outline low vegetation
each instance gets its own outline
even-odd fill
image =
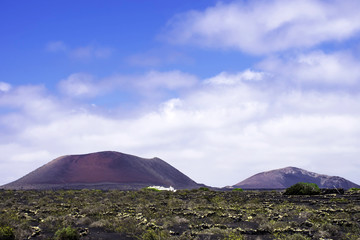
[[[234,191],[243,192],[244,190],[240,188],[235,188],[231,190]]]
[[[286,189],[285,193],[283,194],[288,195],[316,195],[321,193],[321,191],[319,187],[314,183],[309,183],[299,182]]]
[[[350,188],[349,191],[352,192],[360,192],[360,188]]]
[[[15,239],[15,236],[12,228],[8,226],[0,226],[0,239],[3,240],[11,240]]]
[[[154,191],[150,190],[132,191],[69,190],[45,191],[22,191],[0,190],[0,239],[137,239],[226,239],[230,240],[257,239],[358,239],[360,235],[360,193],[356,191],[348,191],[344,194],[306,195],[286,195],[278,191],[214,191],[202,188],[193,190],[163,191]]]
[[[162,191],[158,189],[153,187],[147,187],[140,190],[145,191],[152,191],[158,192]]]
[[[69,226],[58,230],[55,234],[55,240],[76,240],[80,239],[80,236],[76,229],[73,228]]]

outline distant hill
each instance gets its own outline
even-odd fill
[[[83,188],[104,189],[139,189],[151,185],[159,185],[167,187],[172,186],[177,189],[188,188],[197,188],[199,185],[188,177],[164,161],[158,158],[147,159],[118,152],[108,151],[79,155],[70,155],[57,158],[19,179],[1,187],[7,189],[79,189]]]
[[[278,169],[259,173],[248,178],[232,186],[245,189],[284,189],[289,187],[296,183],[301,182],[315,183],[321,188],[341,188],[348,189],[354,187],[360,187],[360,186],[352,182],[340,177],[336,176],[331,176],[310,172],[299,168],[293,167],[285,167],[287,168]]]

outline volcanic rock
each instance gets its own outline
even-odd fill
[[[285,167],[287,168],[278,169],[259,173],[252,176],[234,185],[233,187],[247,189],[284,189],[289,187],[299,182],[315,183],[321,188],[339,188],[348,189],[354,187],[360,187],[360,186],[352,182],[341,177],[335,176],[330,176],[307,171],[299,168],[293,167]]]
[[[188,177],[164,161],[158,158],[147,159],[114,151],[106,151],[80,155],[70,155],[57,158],[19,179],[2,187],[6,189],[80,189],[84,188],[99,189],[120,189],[127,190],[138,189],[152,185],[158,185],[167,187],[171,186],[177,189],[190,188],[197,188],[199,185]]]

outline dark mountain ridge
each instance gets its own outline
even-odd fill
[[[299,182],[315,183],[321,188],[339,188],[348,189],[354,187],[360,187],[360,186],[352,182],[341,177],[335,176],[330,176],[307,171],[306,170],[294,167],[288,167],[279,169],[263,172],[256,174],[232,186],[245,189],[284,189],[289,187]]]
[[[186,188],[197,188],[199,185],[188,177],[164,161],[158,158],[147,159],[123,153],[111,151],[100,152],[78,155],[70,155],[57,158],[17,180],[3,186],[3,188],[10,189],[79,189],[84,188],[107,189],[138,189],[152,185],[159,185],[167,187],[172,186],[179,189]]]

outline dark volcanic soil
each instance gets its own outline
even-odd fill
[[[135,191],[101,191],[97,190],[43,191],[18,191],[0,190],[0,226],[9,226],[14,229],[17,239],[47,239],[52,238],[57,230],[70,226],[83,235],[80,239],[255,239],[358,239],[360,235],[360,192],[347,192],[343,195],[335,194],[308,196],[285,196],[280,192],[260,191],[246,191],[242,192],[228,191],[206,191],[204,190],[182,190],[175,192],[159,192],[147,190]]]

